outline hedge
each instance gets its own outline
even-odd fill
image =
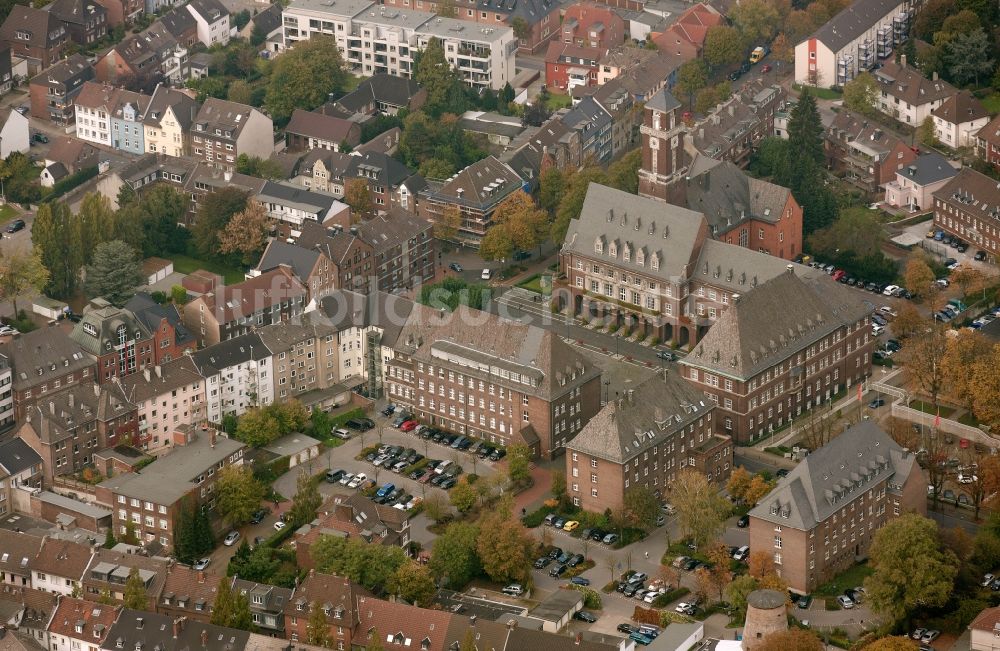
[[[654,600],[653,605],[656,608],[663,608],[673,601],[678,599],[690,593],[690,590],[686,587],[681,586],[660,595]]]
[[[287,472],[290,467],[290,456],[283,456],[269,463],[254,468],[254,477],[267,484],[271,484],[279,477]]]
[[[98,175],[98,166],[92,166],[80,170],[60,180],[53,185],[52,192],[43,199],[41,203],[51,202]]]
[[[522,518],[522,522],[526,528],[535,528],[541,525],[547,515],[556,511],[555,507],[543,506],[537,510],[528,514]]]
[[[331,419],[331,425],[335,428],[343,426],[348,420],[366,418],[367,414],[363,408],[357,408],[341,414]]]

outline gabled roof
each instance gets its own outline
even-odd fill
[[[43,9],[37,9],[29,6],[14,4],[0,30],[0,34],[7,43],[15,42],[20,43],[27,42],[31,47],[47,49],[65,40],[66,31],[59,18],[54,14]],[[18,32],[28,35],[27,39],[17,37]]]
[[[69,373],[75,374],[94,365],[93,361],[86,353],[84,349],[60,329],[41,329],[19,335],[6,343],[0,344],[0,352],[9,359],[13,370],[13,387],[19,391]]]
[[[308,283],[309,278],[321,254],[317,250],[300,246],[275,238],[269,242],[256,267],[259,272],[268,271],[276,268],[280,265],[286,265],[290,267],[298,279],[304,283]]]
[[[82,579],[93,555],[93,551],[89,546],[70,541],[46,537],[32,564],[33,570],[63,578],[78,581]]]
[[[0,571],[21,576],[30,576],[33,569],[33,563],[41,550],[44,538],[20,532],[3,529],[0,533]]]
[[[561,121],[569,127],[585,133],[594,132],[598,133],[612,122],[611,114],[591,96],[582,99],[561,117]],[[589,134],[584,140],[589,139]]]
[[[197,26],[197,22],[191,13],[184,6],[175,8],[161,16],[158,21],[164,30],[176,39],[189,38],[193,33],[196,34]]]
[[[704,337],[680,363],[684,365],[707,370],[738,380],[748,380],[781,361],[788,358],[843,326],[855,323],[873,311],[873,304],[861,300],[854,292],[826,277],[803,278],[796,274],[793,269],[761,282],[727,308]]]
[[[363,177],[381,182],[393,190],[413,175],[412,171],[402,163],[387,154],[370,151],[366,151],[362,156],[349,156],[348,168],[344,174],[344,178],[353,177]]]
[[[325,617],[328,623],[353,629],[359,622],[356,604],[358,598],[370,596],[369,592],[363,588],[353,584],[346,578],[310,571],[309,575],[298,585],[290,601],[286,605],[284,612],[294,614],[297,610],[307,614],[314,603],[330,613]]]
[[[699,3],[692,6],[682,13],[667,31],[684,40],[694,45],[700,49],[704,44],[708,29],[714,26],[724,24],[725,18],[713,7],[704,3]]]
[[[173,617],[147,611],[124,609],[108,633],[106,647],[133,650],[140,642],[142,651],[160,649],[173,651],[211,649],[215,651],[242,651],[246,647],[250,634],[249,632],[204,623],[189,619],[178,622]]]
[[[207,309],[213,313],[220,323],[229,323],[286,301],[306,297],[307,289],[288,267],[282,266],[236,284],[219,287],[213,292],[202,295],[200,299],[204,301]]]
[[[150,126],[159,126],[168,108],[172,111],[182,129],[187,131],[199,110],[199,104],[191,97],[185,93],[159,84],[154,91],[144,118],[143,123]]]
[[[452,617],[451,613],[439,610],[431,610],[399,602],[390,602],[374,598],[362,597],[358,601],[358,613],[359,617],[358,636],[367,641],[369,635],[373,633],[384,649],[427,649],[427,651],[447,651],[448,632]]]
[[[270,5],[265,9],[259,12],[251,18],[251,23],[253,27],[258,28],[265,35],[269,35],[282,27],[282,6],[279,2]]]
[[[42,464],[42,458],[25,442],[19,438],[14,438],[0,444],[0,467],[4,472],[6,476],[12,476],[20,473],[32,467]]]
[[[365,294],[341,289],[335,291],[321,299],[317,308],[338,332],[352,328],[376,327],[382,330],[382,346],[394,347],[404,326],[417,304],[399,295],[378,291]]]
[[[79,322],[75,325],[69,336],[91,355],[98,356],[108,354],[118,345],[119,329],[124,328],[126,340],[148,340],[152,335],[149,328],[129,311],[112,305],[102,298],[92,300]]]
[[[212,97],[208,97],[198,112],[193,122],[192,128],[196,131],[202,131],[211,135],[216,138],[223,138],[236,141],[247,124],[252,113],[260,113],[255,108],[242,104]]]
[[[56,635],[84,642],[84,648],[93,645],[101,646],[118,615],[121,606],[106,605],[73,597],[63,596],[55,611],[48,629],[49,635]]]
[[[87,59],[79,54],[73,54],[48,68],[31,79],[30,84],[62,89],[64,85],[75,81],[79,83],[77,78],[86,79],[91,79],[95,76],[93,67]],[[71,87],[64,90],[72,90]]]
[[[300,318],[290,322],[274,324],[261,327],[256,330],[264,346],[273,354],[289,351],[294,347],[309,339],[324,337],[337,332],[336,328],[332,325],[316,311],[307,311]]]
[[[400,108],[408,107],[411,98],[419,92],[420,87],[414,80],[393,75],[383,74],[376,74],[361,82],[357,88],[335,102],[339,106],[352,113],[359,112],[372,103],[383,104]]]
[[[904,143],[896,136],[882,127],[879,123],[871,122],[863,116],[848,110],[841,110],[834,118],[828,130],[829,135],[839,138],[839,134],[843,132],[846,142],[859,144],[870,150],[877,159],[881,160],[899,145]]]
[[[105,422],[132,412],[135,408],[128,401],[120,386],[114,382],[101,385],[94,383],[76,383],[66,387],[57,392],[43,396],[26,410],[26,426],[32,427],[41,442],[47,444],[53,444],[73,436],[80,426],[95,421]]]
[[[219,342],[196,352],[191,355],[202,374],[206,376],[220,372],[228,368],[253,360],[257,361],[270,357],[270,352],[256,332],[252,332]]]
[[[626,392],[620,399],[609,401],[566,446],[570,450],[621,464],[630,460],[652,447],[668,441],[677,432],[681,432],[692,422],[702,418],[714,408],[715,404],[707,401],[704,395],[678,374],[673,372],[655,374]]]
[[[58,137],[53,140],[51,148],[45,158],[49,161],[55,161],[61,163],[69,170],[78,170],[84,163],[96,165],[98,152],[96,148],[80,139],[67,137]]]
[[[963,167],[954,177],[932,195],[938,200],[948,202],[957,207],[963,212],[975,215],[985,222],[993,224],[995,228],[1000,227],[1000,191],[997,181],[969,167]]]
[[[376,255],[402,245],[417,236],[432,229],[433,225],[427,220],[397,207],[392,207],[386,215],[382,215],[360,222],[356,227],[358,236],[371,246]]]
[[[877,483],[893,478],[888,491],[894,492],[891,485],[902,486],[913,472],[922,473],[914,454],[905,451],[873,421],[863,420],[811,453],[783,478],[779,480],[777,486],[750,511],[751,517],[800,530],[809,530],[824,521],[850,501],[861,498]]]
[[[491,155],[466,167],[447,181],[433,194],[437,197],[474,206],[496,206],[512,193],[522,188],[523,180],[510,166]]]
[[[340,118],[295,108],[290,121],[285,129],[287,133],[331,142],[340,143],[348,139],[352,132],[360,129],[359,125],[355,122]]]
[[[825,45],[835,54],[873,28],[875,24],[899,5],[899,0],[857,0],[825,23],[808,38],[814,38]]]
[[[192,613],[204,613],[206,617],[212,610],[220,582],[227,579],[213,573],[195,570],[191,566],[175,563],[168,566],[162,594],[159,602],[172,608],[188,611]]]
[[[973,122],[985,118],[989,118],[989,113],[978,99],[969,90],[962,90],[944,101],[941,105],[932,111],[932,115],[952,124],[961,124]]]
[[[703,213],[716,234],[725,233],[746,220],[753,219],[773,223],[778,221],[791,194],[788,189],[748,175],[733,163],[726,161],[712,161],[716,163],[697,175],[691,174],[687,179],[687,204],[690,209]]]
[[[878,90],[909,104],[917,106],[948,98],[958,92],[950,83],[940,79],[934,80],[926,78],[920,71],[911,66],[898,64],[890,59],[885,61],[882,67],[875,71],[874,76],[877,82]]]
[[[988,608],[983,609],[975,619],[968,625],[971,630],[985,631],[989,633],[994,633],[1000,629],[1000,606],[996,607]]]
[[[151,332],[160,328],[162,321],[166,320],[169,325],[175,329],[175,344],[181,345],[191,341],[192,337],[183,323],[175,305],[171,304],[162,305],[155,302],[147,292],[137,292],[125,305],[124,310],[128,311]]]
[[[52,0],[54,1],[50,4],[43,8],[52,13],[65,23],[84,24],[97,17],[107,13],[105,8],[101,5],[91,0]]]
[[[187,5],[188,9],[196,12],[210,25],[223,19],[230,15],[228,9],[218,0],[190,0]]]
[[[181,388],[200,382],[203,378],[193,360],[188,355],[153,368],[146,368],[141,371],[118,379],[127,398],[135,405]]]

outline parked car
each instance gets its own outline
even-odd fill
[[[550,577],[559,577],[567,571],[567,566],[562,564],[556,564],[549,572]]]
[[[881,398],[876,398],[871,401],[867,406],[872,409],[876,409],[885,405],[885,400]]]
[[[263,521],[263,520],[269,512],[267,509],[258,509],[253,515],[249,521],[253,524],[258,524]]]
[[[928,629],[924,628],[917,628],[911,633],[910,638],[916,640],[920,640],[924,634]]]
[[[590,580],[584,577],[577,576],[572,578],[571,581],[572,584],[583,586],[590,586]]]
[[[515,583],[505,586],[502,590],[503,593],[512,596],[521,596],[525,593],[523,586]]]
[[[44,134],[40,132],[35,132],[33,135],[33,141],[40,143],[47,144],[49,141],[48,137]]]
[[[845,609],[852,609],[855,604],[853,600],[849,597],[845,595],[840,595],[836,598],[840,606]]]
[[[192,565],[192,569],[200,571],[206,569],[210,563],[211,559],[206,557],[198,560]]]
[[[924,632],[920,639],[921,642],[925,644],[930,644],[939,637],[940,631],[932,629]]]
[[[482,270],[481,275],[481,280],[487,280],[487,281],[491,279],[491,270],[487,268],[486,268]]]
[[[239,531],[231,530],[227,535],[224,540],[224,546],[231,546],[235,544],[241,537]]]
[[[638,631],[633,631],[629,634],[629,638],[634,641],[638,644],[645,646],[647,646],[653,642],[653,638],[643,634]]]
[[[574,568],[581,564],[585,561],[585,557],[581,554],[576,554],[569,559],[568,564],[571,568]]]
[[[340,479],[338,483],[347,486],[354,476],[353,473],[348,472],[343,475]]]
[[[574,520],[570,520],[564,524],[563,529],[568,532],[572,532],[578,528],[580,523]]]
[[[574,616],[575,619],[589,623],[593,623],[597,621],[597,617],[590,612],[581,610],[575,613]]]
[[[463,270],[463,268],[459,263],[455,262],[451,262],[449,265],[449,269],[456,272],[461,273]]]
[[[22,219],[16,219],[10,223],[6,229],[7,233],[14,233],[19,231],[25,228],[27,223]]]
[[[811,595],[806,594],[799,597],[796,604],[799,609],[808,609],[811,604],[812,599]]]
[[[733,559],[739,561],[743,561],[747,559],[749,555],[749,546],[744,545],[738,548],[738,549],[732,556]]]
[[[358,488],[361,484],[367,480],[367,475],[364,473],[359,473],[353,477],[348,484],[348,488]]]
[[[629,634],[637,630],[635,627],[628,623],[622,623],[617,626],[617,631],[624,633]]]
[[[748,527],[749,523],[749,517],[746,513],[737,520],[737,527],[744,528]]]
[[[611,545],[615,544],[618,540],[619,536],[614,533],[607,533],[602,540],[603,544]]]
[[[546,556],[536,559],[533,565],[535,569],[543,569],[553,562],[553,558]]]
[[[419,424],[419,422],[415,420],[408,420],[401,425],[400,429],[404,432],[409,432],[415,429]]]
[[[697,612],[697,608],[696,604],[685,602],[680,602],[675,608],[676,612],[690,616],[693,616]]]
[[[286,527],[286,523],[284,521],[280,520],[276,522],[275,521],[274,528],[276,531],[280,531],[284,529]]]

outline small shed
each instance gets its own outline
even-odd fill
[[[582,609],[584,604],[584,596],[582,592],[571,589],[557,589],[530,612],[530,616],[543,622],[542,629],[547,632],[556,633],[568,625],[574,614]]]
[[[218,287],[222,285],[222,280],[221,276],[209,272],[205,270],[199,269],[186,276],[182,281],[182,286],[190,292],[200,295],[213,291]]]
[[[289,457],[289,468],[293,468],[318,456],[320,452],[321,442],[301,433],[293,433],[280,438],[263,448],[266,453],[273,454],[276,458]]]
[[[32,309],[34,313],[51,320],[56,320],[62,317],[68,309],[68,305],[64,302],[44,296],[39,296],[32,302]]]
[[[173,262],[169,260],[157,257],[150,257],[142,261],[142,271],[143,275],[146,280],[146,285],[152,285],[163,280],[174,271]]]

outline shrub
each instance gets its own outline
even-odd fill
[[[598,592],[588,587],[571,584],[569,587],[584,594],[584,607],[590,609],[598,610],[602,608],[602,598]]]
[[[52,188],[51,193],[44,198],[45,203],[56,199],[89,180],[97,176],[98,170],[98,166],[94,166],[82,169],[56,182]]]
[[[654,600],[653,605],[656,608],[662,608],[666,606],[671,602],[684,596],[690,593],[690,590],[686,587],[682,586],[660,595]]]
[[[521,519],[524,526],[528,528],[535,528],[541,525],[544,520],[545,516],[555,511],[555,507],[543,505],[542,507],[535,511],[526,515]]]
[[[636,622],[641,624],[662,625],[660,614],[658,611],[651,609],[647,609],[640,606],[636,606],[631,619]]]
[[[161,305],[167,303],[167,296],[165,292],[161,291],[155,291],[151,293],[151,297],[154,302]]]

